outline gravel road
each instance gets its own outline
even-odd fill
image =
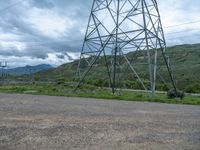
[[[177,105],[173,105],[154,103],[130,102],[122,101],[103,100],[59,97],[40,96],[13,94],[4,94],[0,93],[0,150],[141,150],[200,150],[200,106]]]

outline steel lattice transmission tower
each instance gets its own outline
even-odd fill
[[[75,90],[76,91],[90,71],[95,65],[98,59],[102,59],[104,60],[110,85],[114,94],[117,87],[117,82],[121,80],[120,77],[124,77],[119,72],[121,69],[121,73],[125,73],[127,71],[120,68],[125,68],[125,63],[132,72],[137,80],[145,90],[151,90],[154,95],[156,84],[156,77],[157,73],[158,65],[158,53],[160,53],[159,58],[164,63],[171,81],[174,89],[176,90],[170,66],[168,62],[168,58],[165,54],[165,49],[166,45],[162,26],[159,12],[158,7],[156,0],[93,0],[92,10],[91,11],[83,45],[77,71],[77,80]],[[148,76],[143,75],[142,77],[135,67],[137,61],[144,65],[142,68],[146,65],[146,72]],[[150,83],[149,89],[144,83],[145,77],[147,78]],[[132,57],[128,57],[126,54],[131,52],[133,53]]]

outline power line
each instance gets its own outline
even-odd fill
[[[171,28],[180,26],[187,25],[191,24],[200,23],[200,20],[196,20],[198,21],[194,21],[180,24],[173,25],[164,27],[165,28]]]
[[[32,44],[24,42],[28,45],[24,46],[27,48],[25,49],[35,47],[46,46],[50,46],[50,43],[52,44],[52,43],[56,44],[60,45],[58,44],[62,44],[66,43],[66,44],[70,42],[82,42],[83,40],[82,39],[78,40],[70,40],[55,42],[50,41],[52,42],[32,42],[30,43]],[[170,40],[186,37],[184,38],[188,37],[198,36],[200,35],[186,35],[188,36],[184,35],[182,36],[169,38],[165,39],[169,41]],[[167,34],[166,35],[174,34],[177,33],[181,33],[185,31],[181,31],[179,32],[175,32]],[[13,47],[6,47],[6,49],[11,49],[15,47]]]
[[[164,27],[165,28],[171,28],[175,27],[180,26],[191,24],[199,23],[200,21],[200,20],[198,20],[196,21],[188,22],[186,23],[173,25]],[[23,2],[27,0],[22,0],[20,1],[19,1],[8,6],[0,10],[0,13],[9,9],[17,5],[18,5]],[[87,18],[90,16],[81,16],[83,17],[87,17]],[[90,7],[88,6],[87,6],[88,8]]]
[[[40,41],[36,42],[27,42],[17,41],[20,43],[26,43],[28,47],[29,46],[41,46],[45,45],[43,46],[48,45],[49,46],[51,44],[60,44],[72,42],[81,42],[84,40],[82,39],[79,39],[75,40],[71,40],[57,41],[50,41],[44,42]]]
[[[181,30],[183,31],[170,32],[169,33],[165,32],[165,35],[177,34],[185,32],[186,33],[188,33],[188,29],[187,31],[185,30]],[[200,29],[194,29],[191,31],[200,31]]]
[[[199,23],[200,21],[200,20],[196,20],[198,21],[194,21],[180,24],[173,25],[164,27],[165,28],[171,28],[180,26],[192,24]],[[9,9],[17,5],[18,5],[23,2],[27,0],[22,0],[20,1],[19,1],[8,6],[0,10],[0,13]],[[177,31],[179,32],[166,33],[166,35],[179,33],[186,32],[184,31]],[[41,44],[37,45],[27,46],[30,47],[31,46],[32,47],[36,46],[49,45],[47,44]],[[66,43],[71,41],[75,41],[74,42],[76,41],[79,42],[83,40],[69,40],[64,42],[66,42]],[[90,17],[88,16],[83,16],[86,17]],[[40,43],[42,42],[37,42]],[[60,43],[62,42],[57,42]],[[56,41],[55,43],[57,43]]]
[[[23,2],[27,0],[22,0],[20,1],[19,1],[8,6],[2,9],[0,9],[0,13],[1,13],[17,5],[18,5]]]
[[[182,38],[193,37],[193,36],[196,37],[200,37],[200,35],[192,35],[186,36],[184,35],[182,36],[170,38],[165,39],[168,40],[170,40]]]

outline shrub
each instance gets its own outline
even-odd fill
[[[35,75],[34,78],[35,81],[40,81],[41,77],[40,79],[40,75]]]
[[[108,86],[108,84],[106,80],[100,79],[93,80],[95,79],[91,80],[88,80],[84,82],[87,84],[93,85],[99,87],[104,87]]]
[[[65,78],[58,78],[56,81],[56,82],[58,85],[66,83],[65,82]]]
[[[139,81],[135,81],[125,80],[124,83],[125,87],[129,89],[143,89],[143,87],[142,87],[140,82]]]
[[[200,84],[195,83],[197,84],[193,84],[189,85],[186,89],[186,92],[191,93],[200,93]]]
[[[168,91],[169,89],[167,85],[166,84],[162,84],[158,83],[156,86],[156,89],[159,90],[164,91]]]
[[[178,98],[183,99],[185,97],[185,93],[182,91],[177,90],[177,94],[176,95],[175,89],[170,89],[167,94],[167,95],[169,99]]]

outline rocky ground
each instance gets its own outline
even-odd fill
[[[129,102],[121,101],[87,99],[58,97],[40,96],[13,94],[0,94],[0,150],[140,150],[138,149],[147,150],[200,150],[200,106],[173,105],[154,103]]]

